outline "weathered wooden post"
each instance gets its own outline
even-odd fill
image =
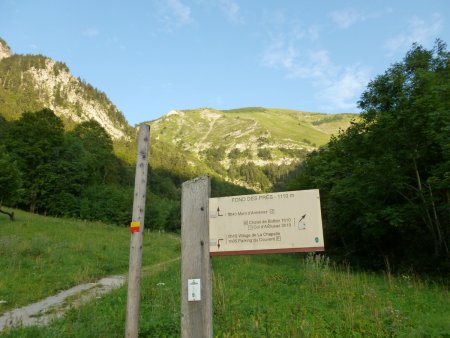
[[[211,268],[209,249],[209,213],[210,179],[208,176],[203,176],[183,183],[182,188],[181,233],[182,239],[181,256],[181,285],[182,289],[181,294],[181,336],[187,338],[207,338],[212,337],[212,291]]]
[[[131,232],[130,251],[129,265],[128,286],[125,337],[138,338],[139,323],[140,287],[142,256],[142,248],[144,224],[148,162],[148,155],[150,143],[150,126],[146,124],[140,124],[139,129],[138,146],[136,168],[133,209],[132,216],[132,220],[130,228]]]

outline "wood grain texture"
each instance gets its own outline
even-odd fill
[[[128,288],[126,318],[125,337],[134,338],[138,338],[139,326],[140,287],[142,259],[142,248],[144,225],[148,164],[148,156],[150,145],[150,126],[146,124],[141,124],[139,128],[138,145],[135,180],[134,196],[132,218],[132,222],[140,222],[140,230],[136,232],[131,233],[129,265]]]
[[[190,338],[212,337],[213,330],[212,323],[212,295],[211,264],[209,252],[209,229],[208,218],[209,212],[210,180],[209,176],[203,176],[183,183],[182,190],[182,219],[181,226],[182,246],[181,251],[182,257],[181,280],[182,291],[181,292],[181,337]],[[188,301],[188,279],[201,279],[201,301]]]

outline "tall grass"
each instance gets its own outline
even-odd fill
[[[352,271],[349,267],[335,266],[324,255],[311,255],[302,260],[296,255],[254,257],[228,257],[214,262],[216,278],[221,280],[220,294],[225,294],[220,303],[215,301],[215,312],[221,315],[214,318],[218,337],[323,337],[336,336],[340,337],[359,336],[387,337],[392,336],[417,337],[450,335],[450,294],[445,286],[426,283],[416,277],[406,276],[390,276],[390,283],[387,276]]]
[[[345,266],[337,266],[322,255],[311,255],[304,258],[299,254],[250,256],[213,257],[213,283],[214,337],[426,337],[448,337],[450,333],[450,297],[448,289],[443,285],[426,282],[412,276],[390,276],[390,283],[387,275],[356,272]],[[4,337],[123,337],[126,301],[126,288],[122,288],[79,309],[73,309],[65,317],[44,328],[26,328],[5,332]],[[180,333],[180,262],[173,262],[146,273],[142,281],[141,296],[140,337],[178,337]]]
[[[130,234],[128,229],[94,222],[88,222],[39,216],[16,210],[16,222],[11,222],[5,217],[0,218],[0,301],[0,314],[14,307],[19,307],[53,294],[60,290],[82,283],[94,281],[103,276],[114,274],[126,273],[128,269]],[[179,255],[179,237],[172,235],[147,232],[144,237],[143,265],[148,265],[173,258]]]

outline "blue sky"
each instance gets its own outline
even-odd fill
[[[254,0],[159,0],[125,1],[79,0],[73,1],[51,0],[0,0],[0,37],[4,38],[16,54],[42,54],[67,64],[73,73],[107,94],[132,125],[157,118],[173,109],[189,109],[201,107],[224,109],[252,106],[284,108],[328,113],[358,112],[357,102],[368,81],[381,74],[393,63],[401,60],[415,41],[430,49],[437,37],[450,44],[450,0],[407,1],[399,0],[343,1],[321,0],[310,1]]]

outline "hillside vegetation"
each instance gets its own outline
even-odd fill
[[[326,114],[311,113],[282,109],[258,108],[245,108],[222,111],[210,108],[204,109],[171,111],[160,119],[150,122],[151,127],[153,150],[151,162],[154,167],[191,175],[208,173],[234,184],[258,191],[269,191],[274,183],[280,180],[299,165],[309,152],[328,142],[332,134],[336,134],[350,125],[350,121],[357,117],[353,114],[340,114],[331,116]]]
[[[9,120],[17,119],[25,112],[34,112],[45,108],[54,111],[64,122],[69,129],[81,122],[88,121],[92,119],[96,121],[110,134],[113,139],[128,139],[132,133],[132,129],[128,124],[124,116],[108,98],[105,94],[79,78],[75,78],[64,63],[55,61],[42,55],[28,55],[12,54],[5,41],[0,39],[0,49],[5,51],[0,57],[0,115]]]
[[[0,204],[17,207],[43,214],[109,222],[120,225],[127,225],[130,217],[136,155],[136,129],[129,126],[124,116],[104,94],[84,81],[73,77],[65,64],[41,55],[24,55],[14,54],[4,40],[0,39],[0,189]],[[176,231],[180,228],[180,186],[183,181],[199,175],[210,174],[213,178],[213,196],[234,195],[271,189],[275,182],[286,177],[304,158],[307,153],[323,144],[340,128],[345,129],[354,115],[348,114],[334,116],[278,109],[254,108],[243,108],[227,111],[204,109],[171,112],[159,119],[151,122],[152,132],[146,223],[148,228]]]
[[[252,107],[222,111],[211,108],[171,111],[159,119],[149,122],[152,134],[146,210],[146,224],[148,229],[176,231],[180,229],[180,187],[182,182],[199,175],[210,174],[212,178],[212,196],[238,195],[263,191],[283,190],[320,189],[327,253],[335,258],[367,268],[445,275],[450,274],[450,158],[449,55],[445,43],[438,41],[431,51],[415,45],[401,62],[395,64],[369,84],[359,103],[363,113],[357,116],[350,114],[330,115],[272,108]],[[103,107],[113,107],[106,95],[73,81],[65,66],[42,56],[11,55],[1,40],[2,48],[0,63],[0,84],[4,91],[0,118],[0,204],[43,214],[108,222],[124,226],[129,224],[131,211],[134,168],[136,154],[135,131],[122,124],[125,119]],[[79,102],[83,112],[77,121],[71,107],[73,102]],[[60,90],[62,103],[57,105],[56,88],[63,82],[68,86]],[[130,137],[118,137],[113,128]],[[44,104],[57,110],[39,109]]]
[[[329,253],[363,266],[380,269],[386,266],[397,271],[423,271],[450,276],[450,71],[449,54],[443,41],[438,41],[431,51],[415,44],[402,61],[391,66],[387,71],[370,82],[359,103],[364,111],[358,121],[319,150],[309,154],[299,173],[285,188],[290,189],[320,188],[326,242]]]

